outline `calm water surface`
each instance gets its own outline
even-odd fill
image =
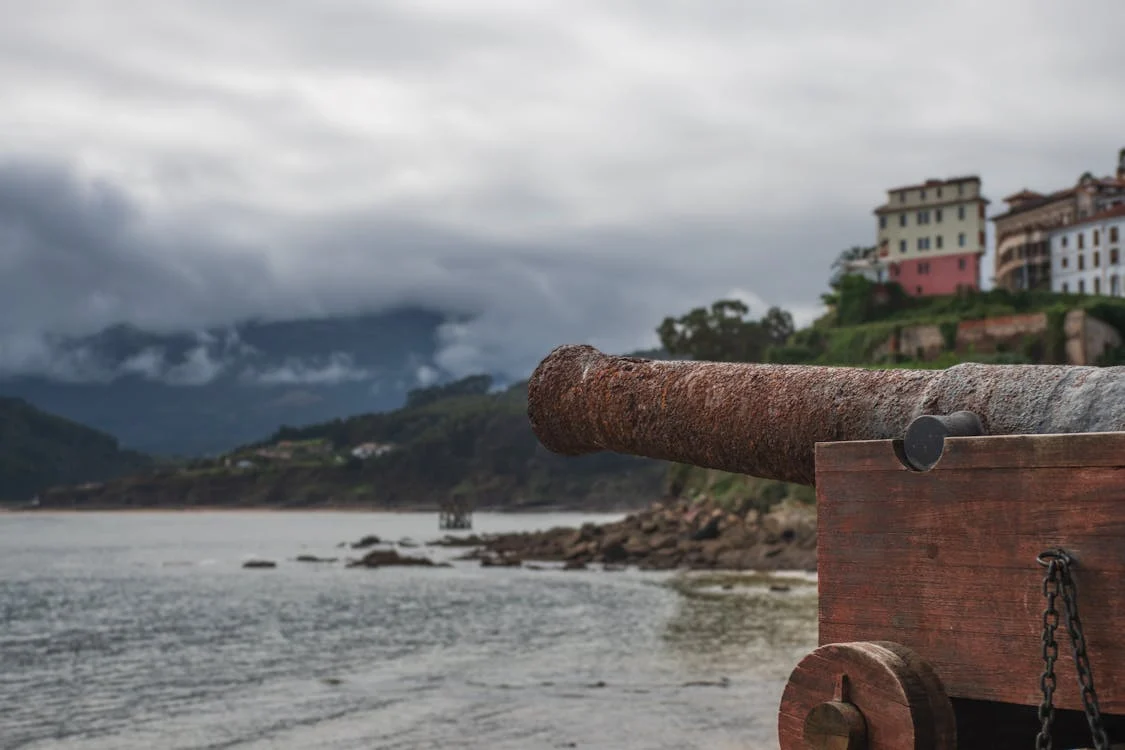
[[[756,589],[737,595],[686,595],[667,585],[668,574],[483,569],[468,561],[447,569],[354,569],[292,562],[296,554],[340,555],[337,543],[367,534],[424,541],[439,536],[432,514],[280,513],[0,514],[0,747],[4,750],[171,750],[236,748],[243,750],[486,748],[493,750],[706,748],[710,750],[776,747],[775,710],[790,669],[816,644],[814,587],[798,587],[784,595]],[[550,527],[610,517],[566,515],[476,515],[476,532]],[[278,560],[274,570],[249,570],[239,567],[250,556]],[[411,551],[446,560],[462,551],[432,548]]]

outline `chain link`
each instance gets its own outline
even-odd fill
[[[1058,657],[1058,644],[1055,635],[1060,622],[1060,615],[1055,601],[1060,595],[1063,600],[1066,629],[1070,637],[1085,714],[1092,734],[1096,750],[1109,750],[1109,741],[1104,728],[1087,653],[1084,633],[1077,609],[1077,590],[1071,572],[1073,560],[1062,548],[1042,552],[1036,560],[1047,569],[1042,588],[1046,603],[1043,615],[1042,655],[1045,667],[1040,679],[1040,686],[1043,697],[1038,712],[1041,727],[1036,739],[1036,750],[1053,750],[1051,730],[1055,714],[1053,698],[1057,683],[1054,667]]]

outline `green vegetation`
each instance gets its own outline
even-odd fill
[[[57,484],[99,481],[142,470],[152,465],[152,460],[142,454],[121,450],[113,437],[65,419],[40,411],[21,399],[0,398],[0,502],[25,502],[49,486]]]
[[[765,513],[778,504],[786,501],[801,504],[811,504],[815,502],[815,490],[811,487],[691,466],[684,464],[674,464],[669,468],[666,494],[695,502],[709,499],[724,509],[741,515],[750,509]]]
[[[458,494],[478,506],[524,509],[561,505],[596,508],[637,507],[659,497],[666,472],[664,463],[607,453],[575,458],[548,453],[534,436],[527,418],[527,385],[525,381],[494,393],[488,376],[474,376],[453,383],[412,391],[404,408],[302,427],[282,427],[266,441],[244,446],[223,457],[197,461],[147,477],[136,477],[98,491],[79,492],[61,489],[48,496],[52,504],[115,507],[121,503],[173,507],[219,504],[306,506],[430,507]],[[360,453],[365,447],[374,451],[368,456]]]
[[[793,320],[790,314],[776,307],[770,308],[762,319],[755,321],[748,318],[749,308],[739,300],[721,300],[712,304],[710,308],[696,308],[679,318],[666,317],[657,330],[664,349],[672,355],[707,361],[759,361],[770,346],[783,345],[794,332]]]

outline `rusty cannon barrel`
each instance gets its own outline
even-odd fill
[[[924,415],[975,414],[984,435],[1125,431],[1125,367],[961,364],[944,370],[875,370],[841,367],[652,360],[606,355],[587,345],[567,345],[556,348],[538,366],[529,381],[529,416],[534,433],[547,449],[566,456],[611,451],[809,485],[814,484],[814,449],[817,442],[903,438],[908,426]]]

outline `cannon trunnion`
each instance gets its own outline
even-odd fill
[[[558,347],[537,369],[529,384],[529,416],[537,436],[552,451],[572,455],[607,450],[816,485],[820,647],[799,661],[785,688],[777,715],[781,750],[833,748],[856,750],[1110,747],[1125,740],[1125,560],[1125,368],[963,365],[938,372],[658,361],[605,356],[589,346]]]

